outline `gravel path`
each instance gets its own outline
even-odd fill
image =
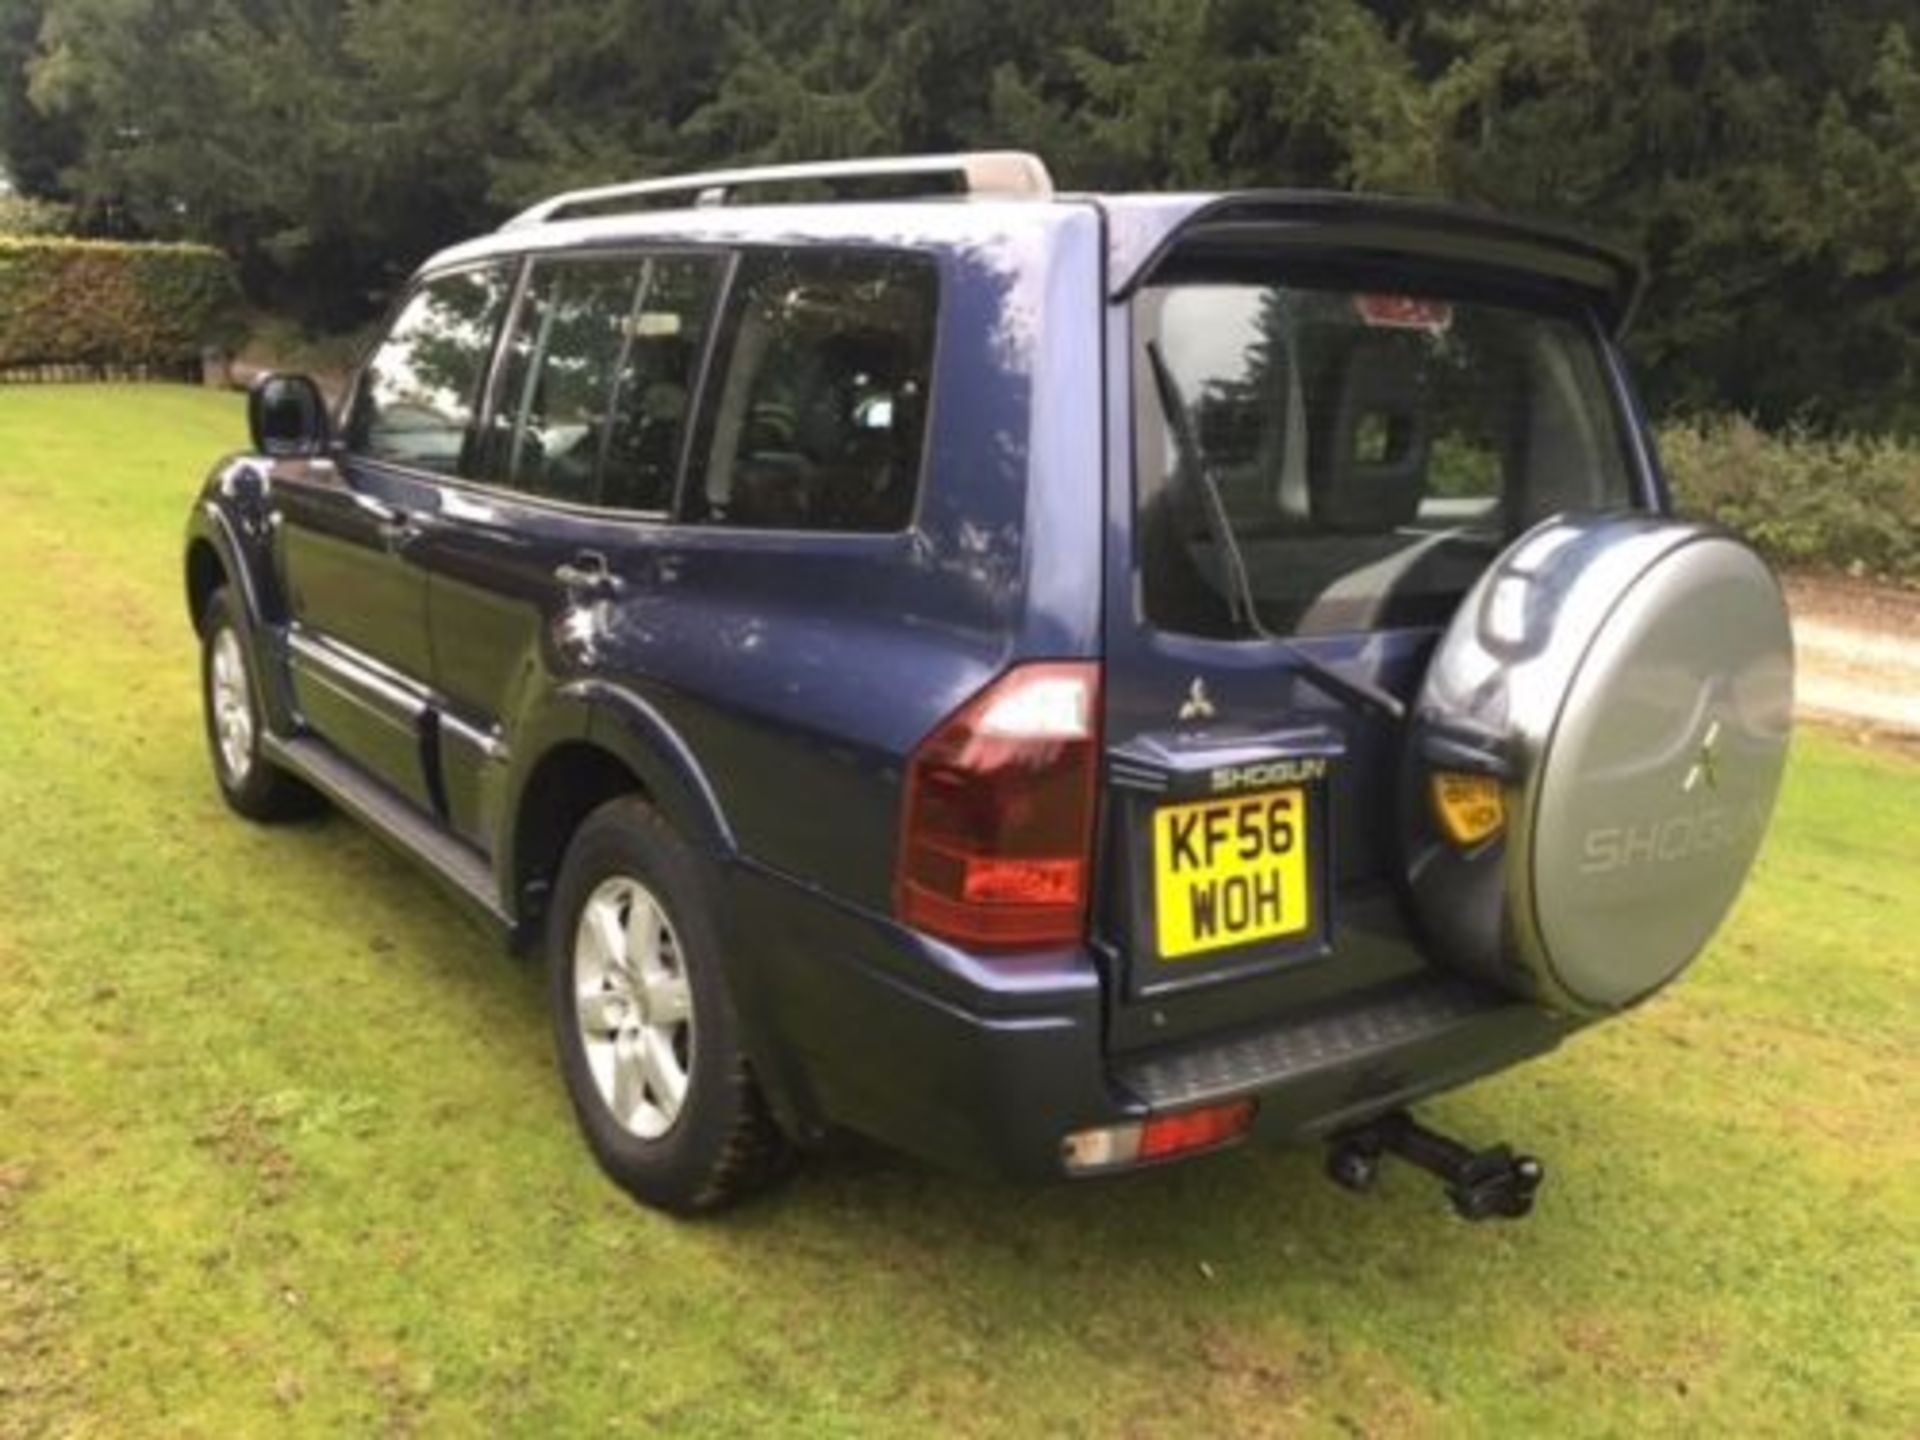
[[[1920,736],[1920,594],[1847,581],[1795,579],[1787,583],[1797,650],[1796,706],[1807,717],[1865,724],[1909,737]]]

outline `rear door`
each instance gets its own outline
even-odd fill
[[[438,749],[446,809],[453,828],[482,849],[492,850],[507,759],[521,739],[519,720],[563,671],[596,666],[616,593],[642,606],[656,583],[659,528],[672,504],[699,365],[727,263],[725,255],[663,251],[550,257],[531,262],[503,347],[483,440],[476,449],[472,484],[443,485],[434,526],[412,552],[424,572],[440,717]]]
[[[1191,264],[1112,307],[1109,373],[1126,379],[1115,398],[1106,715],[1110,771],[1107,884],[1098,922],[1119,974],[1116,1045],[1157,1043],[1406,975],[1425,965],[1399,904],[1403,792],[1400,708],[1412,703],[1434,643],[1463,594],[1520,530],[1556,511],[1622,508],[1633,500],[1619,406],[1600,331],[1581,307],[1431,274],[1416,292],[1385,288],[1398,271],[1260,268],[1240,256],[1217,269]]]
[[[276,551],[291,612],[291,669],[296,702],[308,726],[356,764],[423,808],[431,804],[426,744],[430,727],[428,689],[432,669],[424,577],[412,552],[435,518],[438,476],[457,474],[471,452],[477,403],[512,279],[507,265],[466,268],[425,281],[407,298],[358,379],[339,448],[329,457],[276,467],[273,489]]]

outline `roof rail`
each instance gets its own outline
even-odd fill
[[[631,182],[565,192],[545,199],[506,221],[503,231],[563,218],[568,211],[683,193],[695,207],[724,205],[736,192],[756,187],[820,181],[947,177],[958,182],[958,194],[1048,199],[1053,193],[1052,179],[1044,163],[1035,155],[1014,150],[866,159],[734,169]]]

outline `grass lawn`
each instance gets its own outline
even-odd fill
[[[814,1165],[788,1191],[717,1221],[678,1224],[637,1209],[597,1175],[554,1077],[539,977],[496,954],[421,877],[340,818],[272,831],[242,825],[219,804],[201,747],[194,656],[178,579],[181,524],[202,470],[243,432],[236,399],[178,388],[0,388],[0,1435],[399,1431],[1062,1434],[1912,1432],[1920,1412],[1919,1253],[1920,763],[1803,733],[1756,885],[1690,980],[1630,1019],[1432,1109],[1464,1135],[1525,1142],[1551,1170],[1539,1211],[1520,1226],[1460,1226],[1431,1183],[1400,1169],[1364,1200],[1325,1185],[1314,1153],[1245,1152],[1116,1183],[1028,1192],[961,1182],[867,1149]]]

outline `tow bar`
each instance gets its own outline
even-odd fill
[[[1400,1110],[1332,1136],[1326,1160],[1328,1177],[1344,1188],[1362,1194],[1375,1184],[1383,1157],[1391,1153],[1439,1178],[1457,1214],[1468,1221],[1525,1217],[1532,1208],[1535,1194],[1544,1178],[1544,1170],[1537,1158],[1515,1154],[1505,1143],[1477,1151],[1420,1125],[1410,1114]]]

